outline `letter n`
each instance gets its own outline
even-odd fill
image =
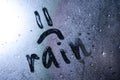
[[[79,49],[80,47],[84,55],[85,56],[90,56],[91,52],[87,52],[87,51],[81,39],[80,38],[76,38],[75,40],[75,44],[74,45],[71,41],[69,44],[69,46],[70,46],[72,50],[75,55],[75,56],[78,60],[81,59],[80,53],[78,52],[80,52]]]

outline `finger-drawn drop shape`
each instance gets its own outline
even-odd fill
[[[49,26],[53,26],[53,23],[51,18],[48,12],[47,8],[43,7],[45,8],[42,9],[45,17]]]
[[[37,25],[40,26],[38,27],[42,29],[43,27],[40,16],[38,12],[36,10],[34,13],[35,14]]]
[[[62,40],[64,39],[64,37],[60,30],[56,29],[50,29],[42,33],[37,42],[39,44],[41,44],[44,39],[49,35],[54,33],[55,34],[56,34],[59,39]]]

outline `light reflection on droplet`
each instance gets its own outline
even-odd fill
[[[110,24],[109,26],[108,24],[108,28],[111,28]]]
[[[103,57],[107,57],[106,56],[107,53],[103,51],[102,53]]]
[[[93,67],[94,65],[95,64],[91,63],[90,66]]]
[[[120,45],[118,48],[120,49]]]
[[[110,13],[109,15],[108,13],[108,17],[111,17]]]
[[[61,74],[60,73],[60,78],[64,79],[63,75]]]
[[[100,29],[99,32],[102,32],[102,29]]]

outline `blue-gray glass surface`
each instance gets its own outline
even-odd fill
[[[120,0],[0,0],[0,80],[120,80],[120,64],[119,62],[120,50]]]

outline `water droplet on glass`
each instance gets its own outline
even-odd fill
[[[60,74],[60,78],[64,79],[62,78],[64,78],[62,74]]]
[[[103,57],[106,57],[106,53],[104,52],[102,52]]]
[[[79,33],[77,34],[80,36],[83,34]]]
[[[71,58],[74,58],[74,55],[72,53]]]
[[[102,32],[102,29],[100,29],[99,32]]]
[[[32,30],[29,31],[32,32]]]
[[[120,12],[117,13],[120,14]]]
[[[79,8],[78,12],[81,13],[81,10]]]
[[[113,70],[112,67],[109,67],[110,70]]]
[[[101,75],[99,80],[103,80],[102,76]]]
[[[112,15],[108,14],[108,18],[109,17]]]
[[[109,28],[112,26],[108,25],[108,29]]]
[[[95,72],[98,70],[94,69]]]
[[[82,63],[84,66],[85,62],[83,59],[79,61],[81,62],[79,63]]]
[[[116,72],[112,72],[112,75],[116,75]]]
[[[113,53],[113,51],[109,51],[112,53]]]
[[[18,34],[19,38],[21,35],[22,34]]]
[[[120,49],[120,45],[118,48]]]
[[[96,46],[92,45],[93,48]]]
[[[90,12],[88,15],[89,16],[91,16]]]
[[[74,71],[70,70],[71,73]]]
[[[88,40],[91,40],[91,38],[88,38]]]
[[[61,42],[57,42],[57,45],[61,45]]]
[[[70,19],[70,16],[67,16],[67,19]]]
[[[93,30],[95,30],[95,25],[92,26]]]
[[[89,31],[87,34],[90,35]]]
[[[91,63],[90,66],[93,67],[94,65],[95,64]]]

